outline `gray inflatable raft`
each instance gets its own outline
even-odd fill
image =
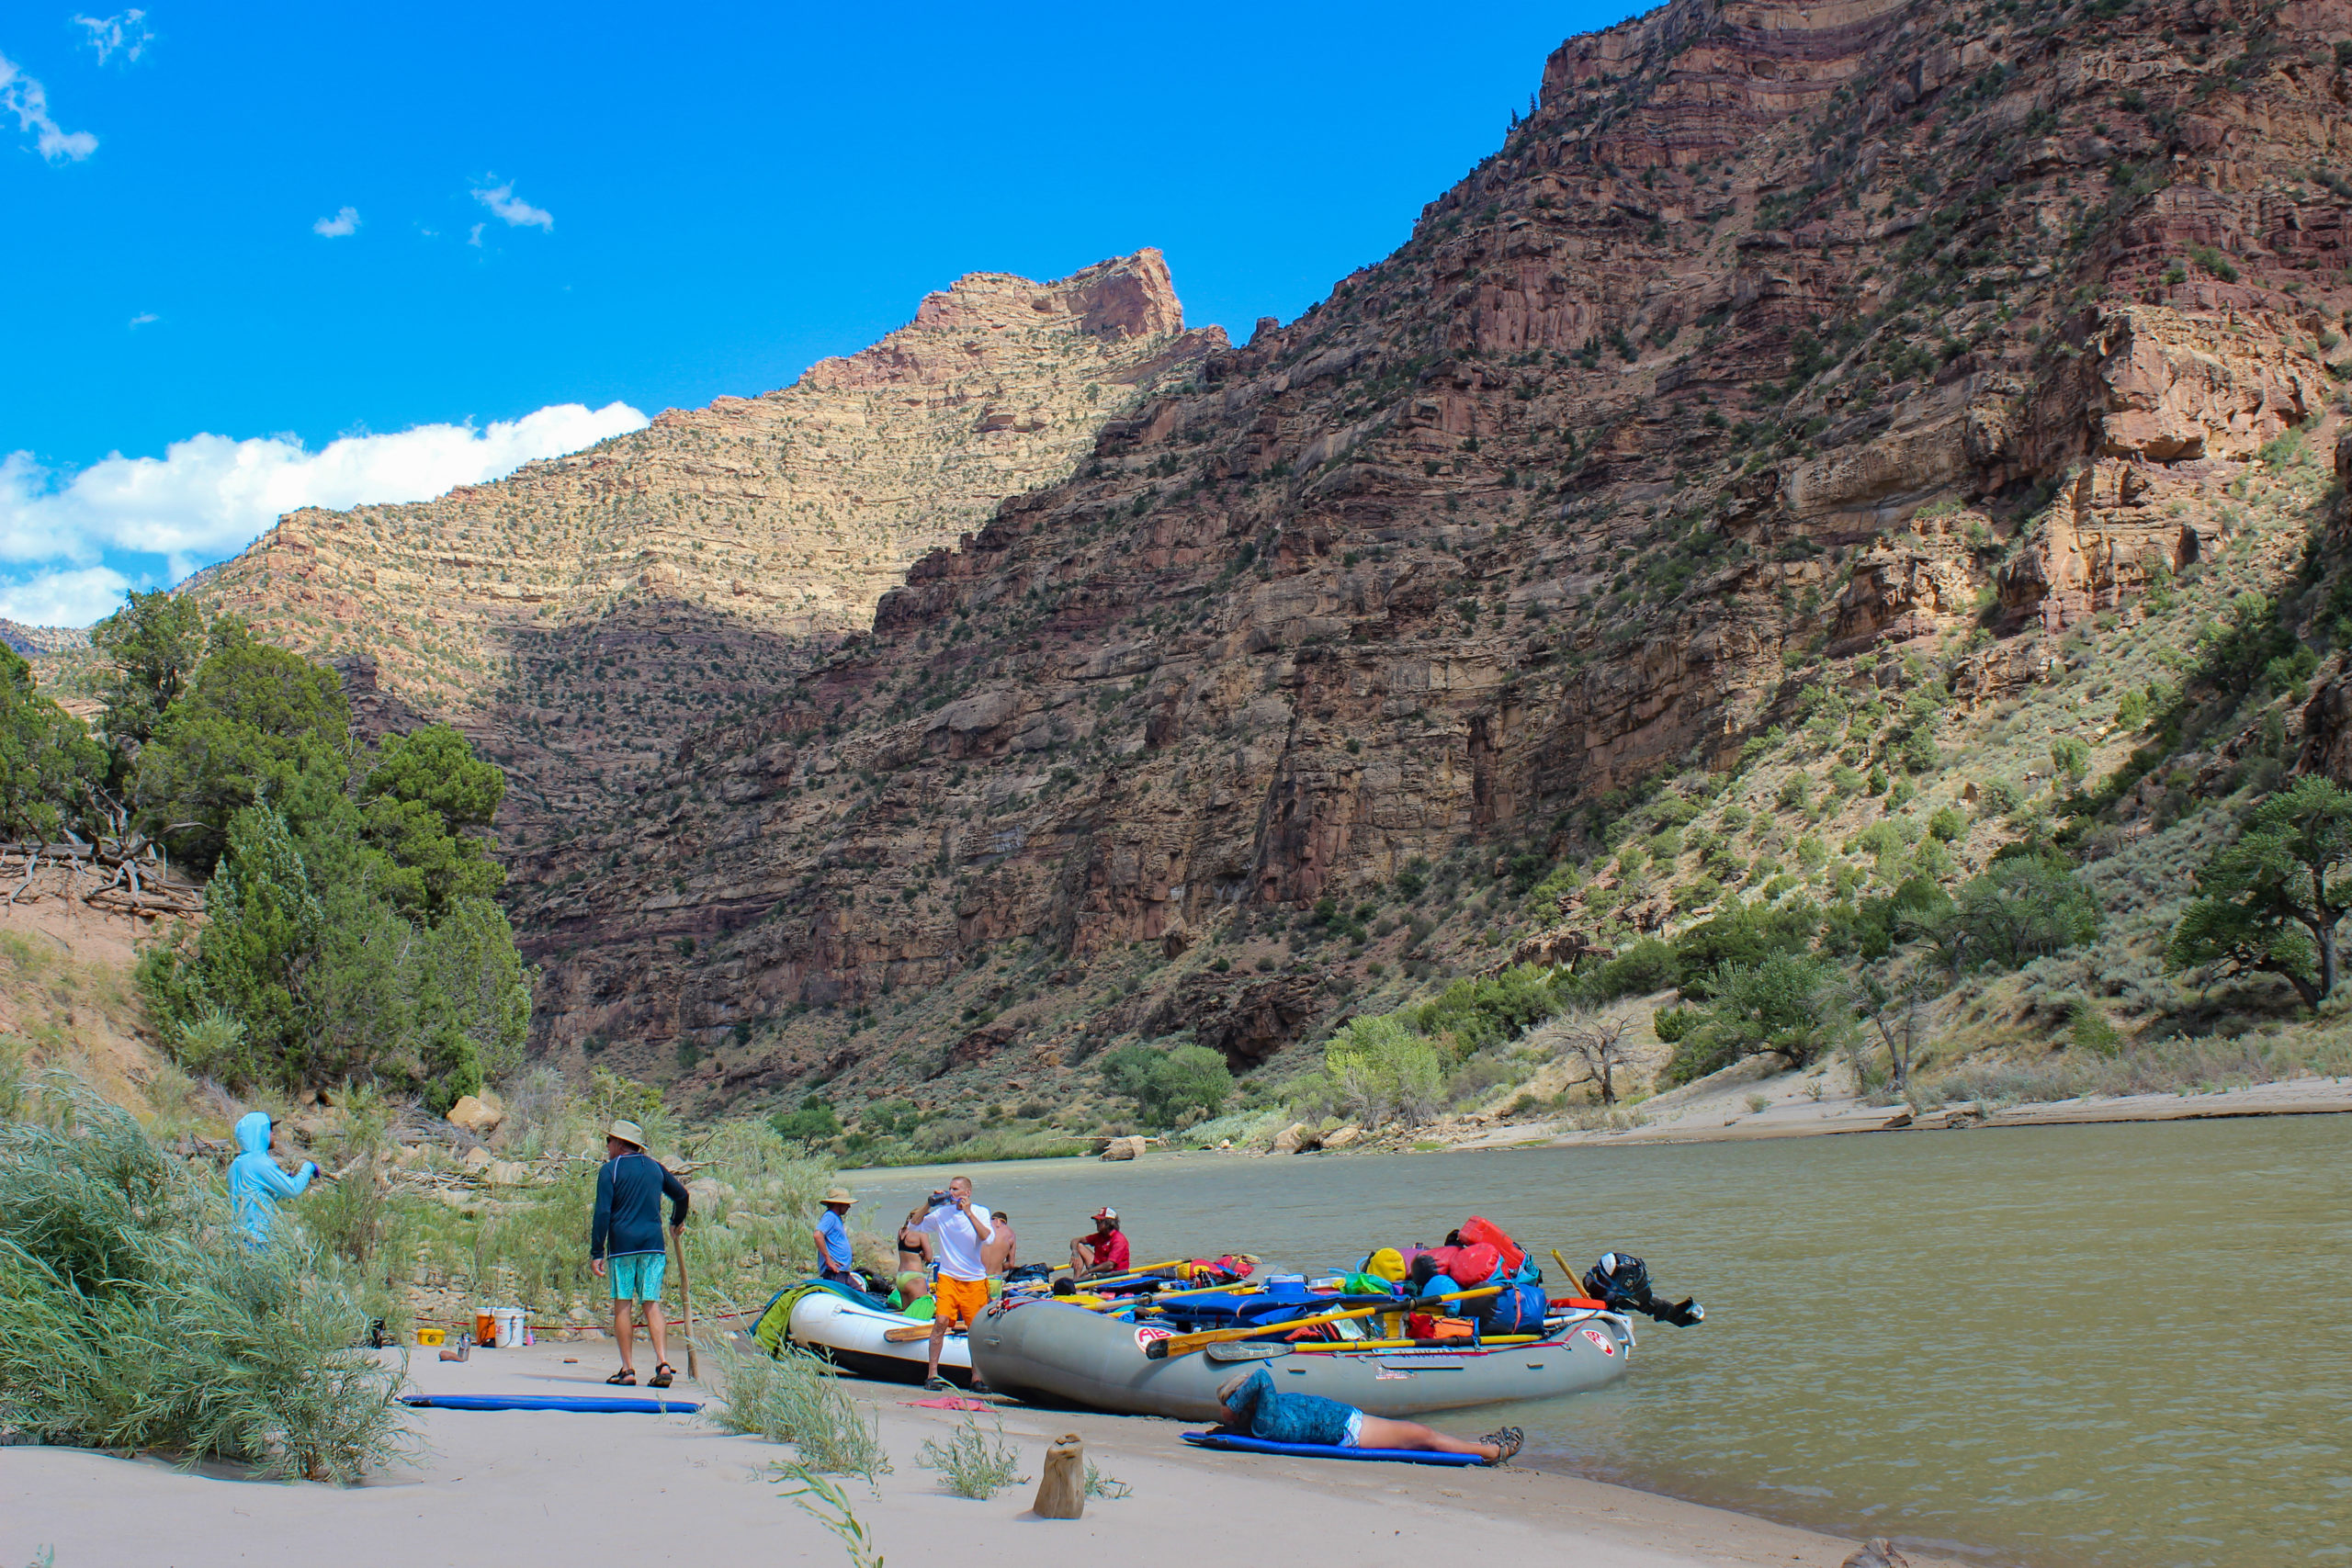
[[[1380,1417],[1402,1417],[1508,1401],[1551,1397],[1604,1386],[1625,1376],[1635,1341],[1628,1320],[1613,1313],[1578,1313],[1551,1325],[1541,1340],[1530,1343],[1456,1348],[1349,1348],[1344,1341],[1311,1349],[1253,1341],[1248,1360],[1215,1359],[1205,1350],[1158,1360],[1147,1358],[1145,1345],[1164,1332],[1054,1301],[1036,1298],[993,1303],[970,1331],[973,1368],[993,1391],[1114,1412],[1210,1422],[1221,1418],[1215,1389],[1232,1373],[1263,1364],[1283,1390],[1335,1398]]]

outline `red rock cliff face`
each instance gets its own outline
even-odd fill
[[[1791,701],[1815,657],[1963,627],[1989,592],[2000,637],[1964,674],[1967,698],[2033,675],[2040,638],[2124,597],[2200,547],[2166,507],[2320,406],[2346,299],[2346,190],[2312,172],[2343,130],[2345,6],[2153,4],[2120,11],[1678,2],[1560,49],[1546,65],[1540,110],[1422,216],[1410,241],[1297,321],[1204,358],[1187,381],[1109,423],[1072,479],[1012,500],[957,547],[926,555],[880,604],[872,635],[811,671],[758,719],[711,730],[624,816],[582,833],[569,863],[613,869],[525,901],[525,926],[547,967],[541,1046],[560,1057],[590,1045],[643,1072],[701,1053],[680,1095],[714,1100],[831,1075],[876,1085],[1052,1070],[1110,1037],[1188,1029],[1249,1064],[1330,1017],[1359,976],[1344,964],[1216,970],[1195,943],[1238,916],[1364,897],[1421,856],[1556,852],[1595,800],[1666,766],[1723,766]],[[2004,522],[1980,537],[1933,521],[1951,500]],[[1008,943],[1051,983],[1005,980]]]
[[[759,706],[841,638],[869,627],[876,604],[920,554],[981,524],[1001,498],[1068,475],[1104,421],[1224,339],[1215,331],[1188,334],[1164,259],[1149,249],[1044,284],[1005,274],[973,274],[925,299],[912,322],[854,355],[819,362],[788,389],[660,413],[647,429],[425,503],[291,513],[244,554],[194,579],[187,589],[296,648],[340,661],[367,660],[386,697],[464,726],[511,776],[503,826],[530,875],[541,852],[587,811],[622,809],[692,728]]]

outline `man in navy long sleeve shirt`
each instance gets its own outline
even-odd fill
[[[607,1383],[634,1385],[632,1302],[641,1302],[657,1363],[649,1386],[669,1388],[675,1374],[666,1359],[665,1324],[661,1299],[667,1254],[661,1224],[661,1201],[665,1195],[672,1201],[671,1236],[678,1235],[689,1212],[690,1197],[683,1182],[644,1151],[644,1134],[637,1123],[626,1120],[614,1122],[607,1134],[607,1160],[600,1169],[592,1230],[591,1268],[597,1277],[611,1279],[614,1307],[614,1332],[619,1346],[621,1369]]]

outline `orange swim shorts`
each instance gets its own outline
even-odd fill
[[[933,1322],[945,1324],[952,1329],[967,1329],[989,1303],[987,1280],[965,1281],[943,1274],[935,1281],[933,1291],[935,1304]]]

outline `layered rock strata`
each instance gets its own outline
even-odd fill
[[[692,726],[763,703],[825,649],[870,625],[876,604],[918,556],[979,525],[1001,498],[1065,476],[1104,422],[1224,340],[1216,331],[1188,333],[1163,258],[1149,249],[1044,285],[1004,274],[974,274],[924,300],[911,323],[853,356],[819,362],[788,389],[661,413],[647,429],[424,503],[292,512],[249,549],[187,585],[214,608],[241,611],[277,640],[366,671],[369,694],[468,728],[510,773],[508,826],[529,842],[597,804],[624,802]]]
[[[2347,304],[2345,5],[2172,0],[2125,7],[1675,2],[1555,52],[1535,113],[1422,218],[1399,251],[1105,426],[1072,479],[1009,502],[967,543],[922,558],[863,637],[808,672],[775,711],[696,736],[685,757],[559,856],[519,909],[545,970],[540,1048],[663,1077],[697,1105],[837,1078],[941,1097],[1049,1077],[1110,1038],[1188,1032],[1249,1066],[1341,1014],[1404,935],[1317,957],[1299,931],[1373,919],[1426,861],[1555,857],[1623,790],[1666,768],[1726,766],[1837,660],[1973,639],[1949,679],[1971,701],[2038,679],[2050,640],[2224,540],[2228,483],[2331,396]]]

